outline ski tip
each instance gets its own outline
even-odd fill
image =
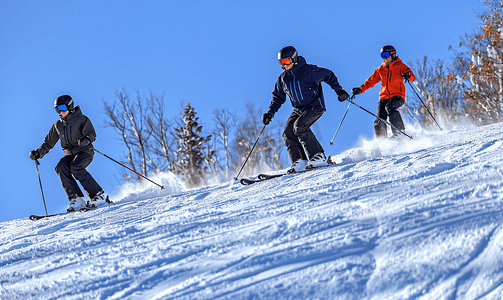
[[[250,180],[243,178],[241,180],[240,178],[240,183],[243,185],[250,185],[256,182],[251,180]]]
[[[46,217],[49,217],[53,215],[47,215],[49,216],[43,215],[30,215],[29,218],[30,220],[35,221],[42,219]]]

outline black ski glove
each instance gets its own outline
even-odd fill
[[[90,142],[89,138],[85,137],[83,137],[77,141],[79,147],[84,147],[90,144]]]
[[[410,72],[407,72],[401,75],[405,80],[405,81],[409,81],[409,80],[411,76]]]
[[[271,121],[273,117],[273,115],[272,114],[267,112],[262,115],[261,119],[264,125],[268,125]]]
[[[356,87],[352,89],[352,93],[355,95],[362,93],[362,91],[360,87]]]
[[[338,101],[343,102],[347,100],[350,96],[344,89],[342,89],[337,92],[338,97]]]
[[[40,158],[40,153],[36,150],[34,150],[30,152],[29,155],[32,160],[36,160]]]

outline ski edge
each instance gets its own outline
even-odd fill
[[[79,212],[85,212],[99,208],[100,208],[106,205],[101,206],[93,207],[88,207],[82,208],[76,211],[65,212],[56,214],[46,215],[30,215],[29,218],[30,220],[35,221],[46,218],[52,217],[65,215],[70,213]],[[115,203],[113,201],[109,200],[109,202],[105,205],[111,204]]]
[[[277,174],[270,175],[266,174],[261,174],[257,175],[257,179],[250,179],[244,178],[240,179],[240,183],[244,185],[249,185],[260,182],[280,177],[291,174],[297,174],[315,170],[335,165],[337,164],[331,160],[330,156],[327,161],[328,161],[328,165],[320,167],[313,167],[306,169],[302,171],[294,172],[289,172]]]
[[[259,174],[257,177],[261,180],[267,180],[283,176],[288,174],[290,173],[282,173],[278,174],[271,175],[265,174]]]
[[[79,212],[84,212],[95,209],[96,207],[94,208],[84,208],[80,209],[77,211],[64,212],[62,213],[47,215],[30,215],[29,218],[30,220],[35,221],[46,218],[58,216],[65,215],[70,213]]]
[[[250,185],[258,182],[265,181],[262,179],[263,180],[258,179],[256,180],[244,178],[240,179],[240,181],[241,184],[247,186],[245,185]]]

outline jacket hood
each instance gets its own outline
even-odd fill
[[[389,66],[396,64],[398,62],[402,62],[402,60],[398,57],[390,63]],[[386,66],[385,62],[383,62],[382,65],[385,66]]]
[[[78,106],[74,108],[74,112],[72,112],[65,117],[63,118],[60,114],[60,119],[64,121],[68,120],[72,120],[70,119],[74,118],[79,115],[83,115],[82,114],[80,107],[81,106]]]
[[[284,72],[293,73],[297,72],[295,71],[303,67],[307,64],[305,58],[301,56],[298,56],[298,63],[289,70],[285,70]]]

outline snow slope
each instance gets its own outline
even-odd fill
[[[0,223],[0,299],[414,299],[502,299],[503,295],[503,123],[478,128],[438,133],[419,132],[415,140],[402,142],[362,141],[360,146],[335,156],[337,165],[323,169],[279,178],[249,186],[243,186],[235,182],[186,191],[171,176],[160,178],[169,189],[161,192],[151,187],[124,189],[125,195],[115,196],[119,203],[84,213],[75,213],[34,222],[28,218]]]

